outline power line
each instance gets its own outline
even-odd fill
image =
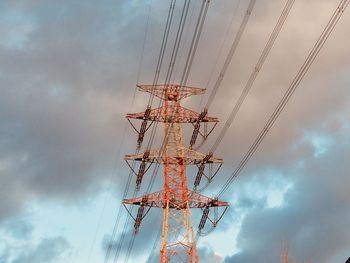
[[[233,57],[243,34],[250,17],[255,5],[256,1],[257,0],[250,0],[248,7],[238,30],[236,34],[232,44],[229,52],[226,58],[223,66],[216,81],[206,104],[205,108],[208,110],[210,107],[222,82]]]
[[[296,82],[298,86],[308,69],[311,65],[317,55],[319,51],[318,50],[315,54],[315,56],[311,61],[310,65],[307,67],[305,72],[301,79],[300,78],[299,82]],[[183,79],[186,84],[189,72],[189,71],[187,71],[186,66],[184,72],[186,72]],[[222,195],[229,185],[226,186],[226,183],[223,188],[219,193],[218,196]],[[347,4],[345,6],[345,3],[342,7],[343,10],[340,12],[343,12],[349,3],[348,1],[343,1]],[[193,58],[190,57],[190,60],[188,56],[187,60],[190,63],[187,65],[191,65],[193,61]],[[131,249],[128,249],[127,256],[125,262],[127,262],[130,254]],[[133,244],[133,241],[134,237],[132,237],[132,239],[130,243],[129,244],[129,248],[132,248]],[[261,138],[264,138],[267,133],[269,129],[269,127],[263,130],[264,133],[265,131],[265,135]],[[321,49],[324,43],[327,39],[329,35],[328,35],[325,39],[323,43],[320,48]],[[277,118],[282,110],[283,110],[284,106],[283,106],[281,110],[277,115],[276,118]],[[193,47],[193,50],[196,50],[196,43]],[[331,33],[334,27],[329,31],[329,34]],[[340,17],[339,16],[338,20],[334,20],[336,21],[335,24],[336,24]],[[249,160],[250,157],[249,157],[245,163]],[[262,60],[265,60],[267,55],[266,55],[264,59]],[[270,125],[272,126],[274,122],[273,120],[273,123]],[[270,49],[272,47],[271,45]],[[292,94],[294,92],[293,90]],[[290,1],[293,2],[295,1]],[[288,99],[287,102],[289,99],[288,97]],[[286,101],[285,104],[287,103]],[[259,141],[259,143],[258,146],[260,143]],[[256,148],[258,147],[257,145]],[[254,149],[254,151],[253,154],[255,151]]]
[[[189,63],[185,68],[184,73],[186,72],[185,78],[188,78],[192,64],[193,59],[197,48],[200,37],[210,1],[208,0],[204,0],[198,17],[197,24],[193,37],[192,44],[189,51],[188,58]],[[182,35],[188,12],[190,1],[185,1],[181,17],[180,22],[175,41],[175,43],[170,61],[165,85],[167,85],[171,78],[172,72],[176,59],[177,54],[180,44]],[[154,170],[152,175],[151,180],[147,189],[147,193],[150,192],[154,182],[160,166],[161,165],[157,164]],[[126,262],[127,262],[133,246],[134,241],[134,237],[132,237],[129,243],[128,249],[126,255]],[[162,146],[159,151],[159,155],[164,151],[164,147],[166,140],[167,136],[166,135],[163,141]],[[153,141],[155,134],[155,132],[151,134],[151,140],[149,141]],[[150,149],[150,145],[146,148]],[[155,127],[154,131],[157,129]]]
[[[188,54],[187,61],[184,71],[183,76],[183,81],[187,81],[195,54],[197,49],[198,44],[202,31],[207,12],[209,6],[210,0],[203,0],[202,6],[199,15],[195,31],[193,37],[190,49]],[[178,49],[180,45],[182,35],[185,22],[188,12],[190,2],[185,1],[181,18],[172,54],[170,62],[166,79],[166,82],[170,81],[173,67],[175,63]],[[153,172],[150,183],[147,189],[148,193],[151,189],[155,180],[155,176],[156,176],[159,169],[159,164],[157,164]],[[128,250],[127,250],[125,262],[127,262],[133,246],[134,241],[134,237],[132,237],[129,243]],[[153,141],[157,127],[156,124],[152,129],[151,135],[147,149],[149,149]],[[130,222],[130,218],[125,222],[123,233],[120,239],[124,239],[127,227]],[[119,255],[120,250],[120,246],[122,242],[120,240],[118,247],[116,256],[114,262],[115,262]],[[160,155],[163,150],[164,146],[167,136],[165,136],[162,146],[159,151]],[[164,84],[167,85],[167,83]]]
[[[196,52],[201,35],[206,17],[210,2],[210,0],[203,0],[201,8],[198,19],[196,25],[194,34],[191,42],[190,47],[185,64],[184,70],[181,78],[180,85],[186,85],[192,66],[193,62]]]
[[[193,36],[192,43],[195,43],[199,40],[202,31],[199,27],[203,27],[204,21],[206,16],[209,0],[203,0],[202,4],[197,21],[197,25]],[[151,177],[150,183],[147,189],[146,193],[150,192],[155,180],[155,176],[157,175],[160,165],[161,164],[156,164]],[[196,50],[196,49],[192,47],[192,45],[191,44],[190,50],[187,56],[187,58],[192,57],[192,61],[195,54]],[[159,150],[159,155],[163,154],[165,142],[167,137],[167,135],[166,135]],[[185,67],[184,74],[186,74],[188,69],[189,71],[191,67],[191,65],[187,65],[189,66]],[[204,6],[206,3],[206,10],[203,16],[203,12]],[[154,138],[154,133],[153,136]]]
[[[159,244],[160,236],[162,231],[162,227],[160,226],[158,231],[157,231],[155,239],[151,250],[147,260],[146,263],[151,263],[154,261],[152,261],[155,251],[157,247],[158,242]]]
[[[127,229],[131,219],[129,215],[126,219],[120,238],[117,244],[118,245],[116,251],[115,250],[115,255],[113,261],[113,263],[119,262],[118,261],[120,254],[124,239],[126,235]],[[136,193],[136,191],[134,191],[133,197],[135,197]],[[133,207],[132,206],[131,212],[133,211]]]
[[[173,69],[175,65],[179,48],[179,47],[181,43],[182,36],[188,13],[188,11],[191,0],[185,0],[180,21],[177,32],[169,64],[168,70],[166,74],[165,83],[165,85],[169,84],[171,77],[173,73]],[[156,131],[158,127],[158,123],[156,123],[152,128],[150,137],[146,150],[150,150],[151,146],[153,143],[155,137]],[[163,102],[164,101],[160,100],[158,105],[158,109],[159,108],[163,106]],[[155,85],[156,83],[152,84]],[[152,96],[154,96],[153,93]]]
[[[112,235],[109,242],[104,261],[106,263],[109,261],[110,255],[111,252],[113,247],[112,245],[116,235],[122,215],[123,211],[123,207],[124,206],[120,205],[118,211],[114,226],[113,230]],[[128,177],[123,195],[123,199],[126,198],[131,184],[132,174],[132,172],[130,172]]]
[[[166,81],[165,86],[170,81],[172,73],[173,68],[175,64],[178,50],[180,45],[182,36],[186,22],[187,17],[190,3],[191,0],[185,0],[180,21],[177,32],[173,49],[166,77]],[[119,242],[114,261],[115,263],[118,258],[120,253],[121,245],[125,236],[127,229],[127,227],[130,222],[130,218],[124,223],[124,228],[121,236],[121,240]],[[149,142],[148,141],[147,150],[150,149],[154,139],[156,132],[158,123],[153,126]],[[154,170],[150,183],[147,190],[149,193],[151,189],[155,180],[155,177],[158,171],[159,167],[158,165]],[[126,255],[125,263],[127,262],[131,252],[135,238],[134,237],[130,240]],[[163,149],[163,147],[160,147],[160,153]],[[161,101],[159,107],[162,106]],[[134,193],[133,198],[136,197]],[[160,71],[158,71],[159,76]],[[162,56],[164,57],[164,53]]]
[[[149,31],[150,17],[152,5],[152,0],[150,0],[148,11],[147,19],[146,23],[146,27],[143,40],[141,54],[139,66],[137,76],[137,83],[139,83],[140,79],[141,72],[143,64],[145,49],[147,39],[148,31]]]
[[[166,24],[163,35],[160,54],[159,54],[154,80],[154,84],[158,80],[162,64],[167,43],[174,12],[176,0],[171,0],[167,17]],[[120,205],[110,241],[107,250],[105,259],[105,263],[108,262],[110,255],[112,247],[110,244],[112,244],[118,229],[122,214],[123,209],[122,205]],[[127,225],[124,225],[124,228],[122,232],[121,239],[118,244],[117,250],[115,254],[114,261],[118,258],[120,249],[119,247],[122,243],[126,230]],[[125,189],[123,196],[123,199],[126,198],[130,187],[132,176],[132,170],[129,174]],[[147,33],[145,33],[142,50],[144,53],[144,47],[147,35]],[[148,105],[150,106],[153,99],[151,95],[150,96]],[[149,16],[148,15],[146,30],[148,33]],[[134,154],[136,154],[140,151],[139,146]],[[136,162],[134,161],[132,165],[134,169]],[[143,55],[142,53],[140,64],[142,63]],[[141,70],[141,65],[139,68],[139,75]],[[136,89],[135,87],[135,92],[133,97],[135,97]],[[133,196],[135,196],[135,192],[134,194]]]
[[[176,3],[176,0],[171,0],[166,25],[164,32],[160,51],[157,62],[156,70],[153,82],[153,85],[156,85],[158,82],[162,65],[166,48],[170,31],[171,26]],[[150,98],[148,104],[149,107],[152,104],[154,96],[153,94],[150,94]]]
[[[237,167],[233,172],[220,191],[218,192],[217,197],[222,196],[228,189],[234,180],[237,178],[244,167],[255,152],[272,127],[293,94],[306,74],[332,32],[337,24],[343,13],[346,9],[350,2],[350,0],[341,0],[338,6],[315,44],[304,62],[287,90],[276,108],[261,131],[248,151],[244,156]]]
[[[137,82],[138,84],[139,80],[141,73],[142,68],[145,49],[145,46],[148,34],[149,28],[151,8],[152,6],[152,0],[151,0],[149,4],[148,12],[147,13],[146,26],[141,49],[140,61],[137,74]],[[91,254],[96,240],[97,234],[99,230],[102,219],[105,209],[108,197],[110,197],[110,192],[112,184],[112,178],[109,178],[110,182],[107,193],[105,198],[104,203],[100,217],[98,221],[98,225],[94,235],[93,241],[90,250],[88,258],[88,262],[90,262],[91,258]],[[120,207],[115,224],[113,230],[112,235],[113,240],[117,229],[121,214],[121,205]],[[119,150],[117,155],[120,156],[121,152],[121,150],[123,147],[124,139],[126,132],[126,126],[125,124],[122,137],[121,144],[118,148]],[[130,174],[127,180],[124,195],[128,191],[132,177],[131,174]],[[136,89],[135,87],[133,94],[130,110],[132,108],[135,100],[136,94]],[[117,163],[113,169],[114,172],[117,169],[118,165]],[[111,252],[107,252],[108,255]],[[110,174],[113,175],[114,173]]]
[[[205,87],[208,88],[209,84],[210,84],[214,74],[215,70],[216,69],[219,62],[219,60],[223,51],[224,46],[227,41],[228,41],[230,29],[232,28],[237,14],[238,8],[241,2],[241,0],[239,0],[235,2],[234,7],[232,14],[232,16],[230,20],[226,30],[225,31],[225,36],[218,50],[214,65],[213,66],[209,75],[209,77],[206,83]],[[202,105],[204,96],[201,96],[199,107]]]
[[[239,43],[244,32],[256,2],[256,0],[250,0],[246,11],[242,21],[236,34],[232,44],[229,52],[215,84],[210,94],[206,105],[200,116],[205,117],[211,104],[214,99],[223,79],[228,68]],[[198,119],[192,134],[190,142],[190,149],[195,144],[199,133],[201,120]],[[205,142],[206,138],[204,138],[203,142],[199,147]]]
[[[166,24],[163,35],[162,40],[162,42],[160,50],[158,57],[156,69],[153,81],[153,85],[156,85],[158,82],[161,70],[164,57],[171,27],[171,26],[173,19],[174,9],[175,11],[176,0],[171,0],[167,17]],[[147,119],[151,111],[151,107],[153,103],[154,95],[155,94],[151,94],[150,93],[148,102],[140,130],[138,133],[137,145],[137,149],[140,149],[142,145],[144,137],[144,135],[147,129]]]
[[[211,2],[208,0],[204,0],[202,4],[201,10],[197,20],[197,25],[200,25],[204,23],[205,15],[202,14],[204,6],[205,3]],[[158,164],[156,164],[156,166],[153,172],[151,182],[147,190],[148,193],[150,191],[154,181],[154,177],[157,173],[160,165]],[[196,28],[195,33],[194,33],[192,42],[195,43],[197,38],[199,39],[200,38],[201,30],[199,30],[199,26],[196,26]],[[165,136],[165,138],[162,143],[162,145],[159,150],[159,155],[161,155],[164,150],[164,146],[165,140],[167,136]],[[190,49],[190,53],[189,51],[188,57],[194,57],[195,51],[195,49],[191,48]],[[151,138],[154,138],[154,132],[151,136]],[[190,70],[190,66],[189,67],[188,65],[187,70]],[[150,149],[150,146],[147,146],[147,149]]]
[[[174,68],[176,61],[184,30],[188,14],[189,8],[191,1],[192,0],[185,0],[184,3],[178,28],[176,36],[175,41],[174,47],[172,52],[170,61],[167,73],[165,78],[165,82],[166,84],[170,82],[171,77],[173,73]]]
[[[236,116],[239,110],[255,81],[269,54],[274,44],[276,39],[280,32],[288,16],[293,5],[295,0],[288,0],[285,5],[283,10],[264,48],[248,80],[237,101],[228,118],[224,125],[223,129],[220,131],[219,135],[211,148],[211,152],[214,152],[217,148],[226,134],[228,130]]]

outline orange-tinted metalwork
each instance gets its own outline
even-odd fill
[[[217,158],[212,155],[203,154],[185,147],[184,143],[182,123],[197,123],[200,114],[180,106],[180,100],[192,95],[203,94],[204,89],[190,87],[171,84],[172,85],[140,85],[139,89],[153,94],[164,101],[164,105],[156,109],[152,109],[148,117],[150,121],[164,122],[164,148],[160,150],[150,150],[147,154],[147,159],[144,153],[133,155],[125,155],[127,161],[134,160],[142,162],[151,162],[162,163],[164,166],[164,189],[157,192],[152,193],[136,198],[123,200],[124,204],[163,208],[163,216],[162,233],[160,249],[160,263],[177,262],[199,262],[194,231],[190,209],[195,208],[207,209],[211,207],[226,207],[230,204],[210,198],[188,189],[186,169],[186,165],[197,165],[205,163],[223,163],[222,159]],[[144,119],[145,113],[138,113],[136,114],[128,114],[126,118]],[[208,122],[218,122],[217,118],[209,117],[205,116],[201,121]],[[137,228],[141,225],[137,221]],[[205,222],[202,222],[203,227]]]

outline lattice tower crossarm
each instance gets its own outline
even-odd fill
[[[163,208],[163,217],[162,232],[160,248],[160,263],[179,262],[184,262],[195,263],[199,262],[194,231],[190,208],[197,208],[218,207],[220,206],[227,207],[228,203],[219,201],[189,190],[187,183],[186,166],[192,164],[198,164],[207,156],[184,147],[183,129],[182,125],[186,112],[181,109],[180,100],[191,95],[202,94],[204,89],[184,87],[177,85],[159,85],[157,86],[142,86],[138,88],[151,93],[164,100],[164,105],[161,112],[165,118],[159,119],[154,119],[155,121],[164,122],[164,147],[163,152],[159,154],[160,151],[150,150],[146,161],[158,162],[164,164],[164,189],[160,191],[131,199],[124,199],[122,203],[126,204]],[[127,155],[124,159],[131,160],[141,160],[144,155]],[[222,159],[211,156],[207,161],[213,163],[223,163]]]

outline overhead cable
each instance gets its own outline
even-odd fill
[[[228,129],[231,125],[244,101],[255,81],[265,62],[267,57],[271,50],[274,44],[276,39],[280,32],[288,16],[293,5],[295,0],[288,0],[285,5],[283,10],[264,48],[248,80],[228,118],[224,125],[223,129],[221,130],[210,151],[214,152],[220,144]]]
[[[220,191],[218,192],[217,197],[221,196],[227,191],[234,180],[238,177],[240,173],[259,146],[268,133],[283,110],[291,97],[308,71],[311,66],[337,24],[350,2],[350,0],[341,0],[338,6],[323,31],[296,75],[293,80],[283,97],[254,142],[248,151],[244,156],[237,167],[233,172]]]

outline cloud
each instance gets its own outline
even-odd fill
[[[78,206],[80,201],[92,199],[105,186],[116,162],[123,154],[134,151],[135,135],[131,135],[123,116],[131,107],[148,7],[146,1],[78,1],[28,1],[2,1],[0,10],[0,33],[4,36],[0,44],[0,224],[11,227],[14,236],[30,235],[30,225],[24,221],[20,223],[15,220],[35,200],[63,200]],[[230,227],[232,216],[244,217],[237,244],[241,253],[227,257],[225,261],[250,262],[270,259],[277,260],[281,242],[287,241],[295,257],[318,259],[327,263],[342,257],[348,241],[345,234],[348,207],[345,203],[348,167],[344,156],[348,156],[349,145],[342,143],[349,139],[343,133],[348,131],[350,109],[347,103],[350,99],[348,69],[349,40],[348,31],[349,17],[346,13],[296,93],[259,150],[243,172],[241,177],[225,196],[234,205],[218,227],[224,230]],[[248,148],[294,76],[338,1],[297,1],[270,55],[240,112],[216,154],[225,158],[226,165],[206,193],[210,195],[216,192]],[[224,121],[255,64],[285,1],[267,3],[258,1],[240,45],[209,114]],[[211,85],[215,79],[209,77],[222,40],[226,37],[226,28],[236,4],[232,1],[212,2],[190,78],[189,84],[203,86],[210,80]],[[152,80],[168,3],[153,0],[149,32],[141,75],[141,82],[146,83]],[[145,219],[133,251],[146,251],[145,241],[155,234],[154,223],[161,221],[156,215],[151,214]],[[120,197],[128,172],[126,167],[117,165],[112,188]],[[27,254],[20,255],[24,260],[41,260],[43,242]],[[137,94],[132,111],[144,110],[148,96]],[[63,241],[47,239],[52,254],[65,247]],[[237,27],[237,23],[231,29],[218,64],[222,64],[231,38]],[[202,254],[219,260],[214,247],[200,249]],[[246,1],[241,1],[236,14],[236,22],[244,13]],[[274,196],[261,194],[264,190],[280,188]],[[196,98],[187,103],[200,111]],[[206,151],[216,132],[202,150]],[[12,256],[3,254],[1,260],[7,260]],[[157,187],[161,188],[161,178],[157,177]],[[132,227],[127,229],[127,236],[131,237]],[[333,245],[325,247],[330,239]]]
[[[199,257],[203,263],[221,263],[223,260],[223,258],[219,255],[215,253],[211,247],[207,245],[208,246],[202,246],[198,248],[198,253]]]
[[[12,219],[7,222],[6,221],[3,225],[4,230],[13,237],[19,239],[28,239],[32,233],[32,232],[34,228],[29,222],[21,218],[17,219],[19,220]]]
[[[66,253],[70,246],[64,238],[60,237],[53,238],[46,238],[42,240],[36,247],[28,251],[27,249],[12,260],[5,263],[18,263],[22,262],[33,263],[42,263],[57,262],[56,260],[64,258],[64,254]]]
[[[80,196],[96,192],[111,175],[117,152],[120,158],[124,152],[116,147],[122,147],[124,120],[123,116],[130,104],[134,81],[121,77],[136,72],[132,67],[138,55],[133,44],[124,47],[125,39],[137,37],[139,22],[131,27],[136,30],[125,34],[119,34],[134,21],[133,18],[144,11],[139,11],[127,16],[126,12],[130,7],[129,0],[116,4],[108,0],[98,5],[68,1],[64,4],[44,1],[27,1],[20,3],[9,2],[3,3],[2,13],[6,14],[10,22],[4,25],[4,30],[12,31],[11,21],[34,25],[30,33],[26,34],[26,40],[18,50],[7,46],[0,46],[1,62],[0,86],[2,94],[0,102],[0,151],[1,189],[2,201],[0,207],[0,221],[4,218],[15,215],[25,207],[25,203],[37,197],[64,198],[74,199]],[[116,189],[120,188],[122,180],[117,180]],[[124,144],[131,144],[129,137]]]
[[[132,251],[138,256],[145,254],[150,257],[152,256],[154,261],[158,256],[159,252],[158,245],[160,242],[160,235],[159,231],[161,225],[158,223],[161,222],[161,213],[160,209],[153,208],[142,221],[139,231],[134,240],[134,243]],[[102,241],[102,248],[105,255],[108,249],[110,249],[110,259],[113,259],[119,246],[120,252],[119,259],[121,260],[124,258],[129,246],[129,243],[134,233],[134,221],[131,219],[129,224],[124,231],[125,223],[122,219],[119,225],[120,232],[115,235],[114,240],[111,240],[111,234],[105,235]],[[137,213],[137,209],[133,209],[134,217]],[[152,250],[154,245],[156,242],[156,247],[155,251]],[[124,238],[120,238],[124,232]],[[121,246],[120,247],[120,242],[123,242]],[[153,252],[153,256],[149,255]]]
[[[335,262],[335,259],[343,257],[344,262],[348,251],[349,237],[346,224],[350,217],[348,200],[349,196],[346,186],[350,183],[348,173],[350,168],[344,157],[349,155],[350,148],[348,143],[340,144],[343,140],[348,141],[348,134],[344,137],[337,135],[338,142],[320,157],[311,153],[304,159],[305,163],[303,167],[299,168],[286,167],[283,172],[294,181],[293,188],[287,191],[284,196],[285,202],[284,206],[272,208],[262,206],[252,208],[244,219],[238,239],[238,245],[241,252],[225,259],[225,262],[251,262],[259,259],[265,262],[273,262],[278,260],[279,252],[284,242],[288,243],[292,257],[302,260],[310,259],[314,262],[327,263]]]

